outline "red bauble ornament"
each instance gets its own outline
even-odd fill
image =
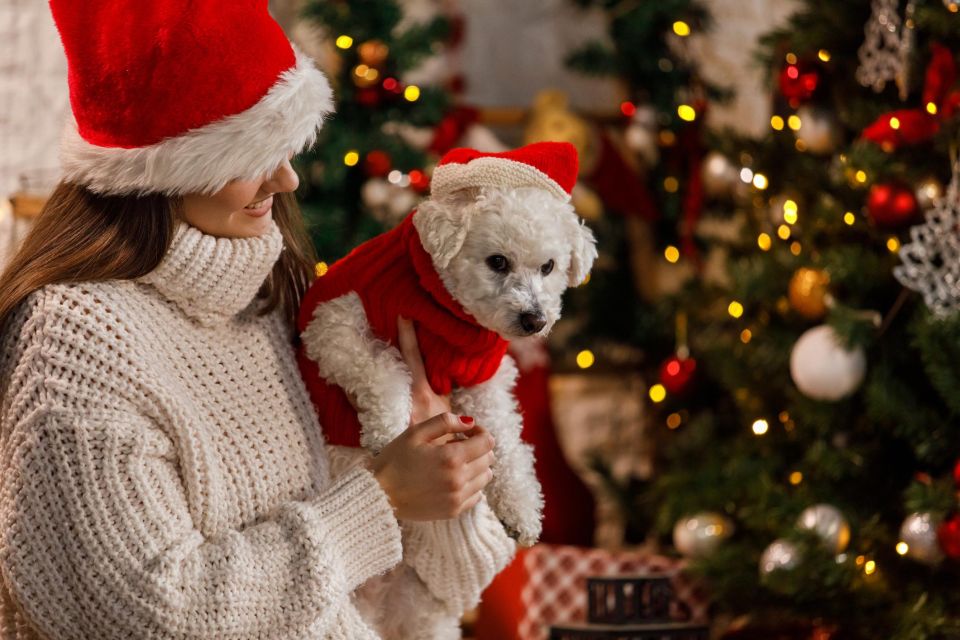
[[[944,521],[937,529],[937,536],[939,544],[945,555],[952,559],[956,559],[960,558],[960,514],[953,514]]]
[[[381,177],[387,175],[392,167],[392,162],[390,157],[386,152],[379,150],[375,150],[367,153],[364,164],[364,168],[367,175],[373,177]]]
[[[817,67],[809,63],[799,62],[792,64],[787,64],[781,71],[779,75],[779,85],[781,93],[790,102],[791,106],[796,107],[810,99],[818,87],[820,79],[820,73]]]
[[[867,208],[869,217],[877,226],[889,228],[901,227],[915,220],[919,212],[919,207],[913,189],[901,183],[891,182],[874,184],[870,189],[867,200]]]
[[[689,389],[696,369],[696,361],[693,357],[681,358],[676,355],[664,361],[660,368],[660,382],[669,393],[677,395],[682,394]]]

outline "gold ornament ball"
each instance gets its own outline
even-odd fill
[[[674,547],[686,557],[702,558],[710,555],[728,538],[732,535],[734,528],[733,523],[723,515],[713,512],[703,512],[679,520],[675,525],[673,532]]]
[[[797,270],[792,277],[789,284],[788,297],[792,308],[798,313],[807,319],[814,320],[820,319],[826,314],[828,306],[828,288],[830,281],[829,274],[822,270],[804,267]]]
[[[915,190],[915,194],[918,204],[922,210],[927,210],[933,208],[942,197],[944,192],[943,184],[935,177],[931,176],[920,181],[917,185]]]
[[[389,53],[389,48],[386,44],[379,40],[370,40],[361,44],[358,48],[358,53],[361,61],[370,66],[380,66],[385,62]]]

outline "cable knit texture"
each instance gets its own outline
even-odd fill
[[[0,616],[2,640],[151,638],[158,639],[381,638],[363,607],[360,586],[379,575],[384,579],[403,568],[402,531],[377,480],[362,466],[334,469],[294,358],[291,333],[278,310],[259,317],[257,293],[284,247],[277,227],[259,238],[217,239],[181,223],[167,255],[155,271],[135,280],[46,286],[30,295],[16,310],[0,334]],[[480,542],[440,539],[435,545],[466,545],[482,567],[500,565]],[[425,590],[416,610],[436,609],[439,602]],[[473,601],[482,585],[458,588],[462,601]]]
[[[374,335],[394,345],[398,344],[397,317],[402,316],[414,321],[427,375],[432,388],[439,394],[448,394],[456,387],[471,387],[488,380],[495,375],[509,344],[496,333],[481,326],[448,292],[423,246],[410,214],[402,223],[392,230],[370,240],[333,265],[325,275],[314,282],[304,298],[297,326],[302,333],[310,323],[319,304],[338,298],[349,292],[355,292],[362,302],[367,320]],[[317,364],[308,357],[301,345],[297,359],[330,444],[359,447],[361,425],[352,406],[339,386],[328,384],[319,374]]]

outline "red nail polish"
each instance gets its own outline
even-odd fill
[[[468,425],[472,425],[474,422],[474,418],[469,416],[460,416],[460,420],[463,424]]]

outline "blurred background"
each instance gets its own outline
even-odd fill
[[[600,256],[588,281],[566,293],[564,317],[546,341],[519,341],[510,347],[522,370],[517,392],[546,500],[543,542],[520,553],[463,621],[464,637],[491,639],[854,639],[937,640],[960,637],[960,515],[957,508],[960,483],[960,228],[957,173],[959,0],[275,0],[270,9],[294,41],[314,58],[334,83],[338,106],[315,148],[298,158],[299,198],[320,257],[317,276],[354,246],[400,222],[429,191],[433,164],[454,146],[500,151],[543,139],[575,143],[582,162],[573,204],[598,237]],[[0,0],[0,265],[14,251],[58,179],[57,145],[69,108],[65,60],[45,1]]]

